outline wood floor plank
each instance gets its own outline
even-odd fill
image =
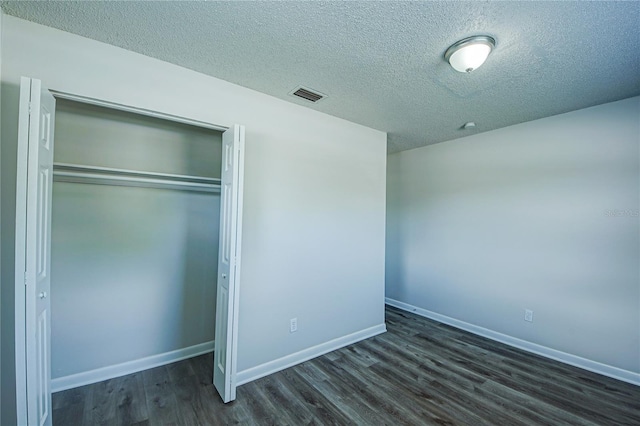
[[[299,374],[293,369],[289,369],[282,372],[286,380],[290,382],[296,389],[301,400],[312,412],[315,418],[320,424],[339,425],[350,424],[348,416],[337,407],[331,400],[336,395],[325,395],[317,390],[314,386],[314,382],[308,382]]]
[[[368,349],[383,358],[383,362],[374,365],[371,369],[385,380],[394,384],[396,388],[403,388],[408,391],[407,396],[409,400],[417,402],[416,407],[422,408],[422,415],[437,415],[436,419],[445,420],[454,424],[485,424],[479,410],[485,410],[484,406],[478,405],[476,413],[470,409],[466,401],[469,395],[461,391],[451,394],[441,391],[438,386],[433,386],[433,383],[428,383],[426,378],[422,375],[416,367],[406,362],[405,358],[396,358],[397,353],[387,347],[382,350],[380,342],[378,345],[369,344]],[[503,424],[510,424],[514,422],[504,412],[493,413],[495,418],[501,418]],[[448,405],[452,409],[445,409]]]
[[[605,377],[516,349],[395,308],[387,307],[387,333],[349,346],[239,387],[236,401],[223,405],[212,383],[213,363],[211,353],[131,375],[53,394],[53,420],[55,426],[72,425],[296,425],[503,425],[640,425],[640,387]]]
[[[380,337],[381,350],[390,355],[403,355],[401,363],[413,367],[409,373],[414,377],[413,381],[431,394],[434,401],[441,407],[446,399],[450,405],[454,404],[459,412],[468,412],[482,419],[501,420],[510,424],[517,424],[518,420],[512,416],[502,413],[501,406],[491,398],[484,398],[478,393],[479,386],[487,381],[479,376],[469,378],[465,370],[462,375],[459,371],[451,371],[451,364],[445,363],[439,363],[431,366],[419,353],[413,353],[395,342]]]
[[[117,399],[117,405],[115,414],[116,418],[116,423],[121,425],[144,424],[148,421],[148,412],[143,382],[141,373],[136,373],[122,377],[121,385],[118,390]]]
[[[465,365],[469,369],[488,378],[492,381],[533,396],[541,403],[560,408],[567,412],[577,414],[586,419],[592,419],[603,424],[607,424],[612,420],[603,412],[590,406],[585,406],[582,402],[584,395],[572,395],[570,388],[556,385],[558,379],[550,378],[544,381],[533,375],[527,375],[524,371],[507,367],[502,363],[491,362],[485,358],[483,363],[479,363],[477,359],[449,346],[444,345],[439,347],[436,351],[448,353],[453,357],[458,357],[458,363]],[[415,338],[432,341],[430,337],[420,334]]]
[[[165,366],[161,366],[142,372],[146,400],[150,423],[155,425],[170,426],[176,426],[179,422],[176,416],[177,402],[168,371]]]
[[[273,406],[276,411],[281,411],[282,415],[281,420],[285,423],[292,425],[309,424],[314,418],[313,413],[296,397],[296,393],[291,392],[290,388],[284,386],[283,379],[280,375],[273,375],[268,378],[256,388],[269,402],[269,404]],[[287,407],[287,410],[282,410],[281,407]]]
[[[322,357],[312,361],[318,364],[335,378],[332,381],[337,388],[334,392],[344,396],[354,406],[363,407],[364,415],[370,418],[374,415],[377,421],[368,424],[410,424],[420,418],[403,415],[402,405],[396,401],[396,397],[388,394],[388,389],[381,385],[370,372],[363,373],[359,371],[360,366],[348,358],[344,357],[340,359],[338,363],[332,363]]]
[[[177,381],[185,377],[189,376],[193,376],[196,374],[192,367],[192,363],[188,362],[178,362],[166,365],[166,368],[169,376],[172,381]]]
[[[203,425],[208,425],[215,426],[227,424],[225,417],[221,415],[224,405],[215,391],[212,383],[208,383],[201,381],[194,375],[191,382],[192,387],[190,391],[192,395],[191,406],[198,420],[196,424]]]
[[[88,388],[85,386],[71,389],[63,393],[60,393],[58,397],[52,399],[52,406],[53,410],[65,407],[69,405],[84,404],[86,399],[87,393]]]
[[[246,399],[247,405],[252,419],[260,419],[261,424],[266,425],[274,425],[278,424],[277,418],[277,414],[262,402],[262,398],[259,394],[259,386],[253,382],[245,385],[246,390],[249,395]]]
[[[77,423],[77,419],[84,419],[84,411],[85,407],[84,403],[79,403],[77,404],[71,404],[54,408],[52,412],[53,418],[55,418],[57,424],[65,424],[69,425]]]
[[[172,377],[172,383],[177,402],[176,409],[176,416],[180,425],[188,426],[201,424],[199,418],[199,414],[196,410],[198,405],[196,401],[197,397],[195,393],[197,388],[197,378],[192,375],[187,375],[183,377]]]
[[[123,379],[124,378],[120,377],[97,383],[92,393],[92,403],[87,411],[88,417],[92,421],[87,424],[104,425],[111,425],[116,424],[117,395],[117,391]]]

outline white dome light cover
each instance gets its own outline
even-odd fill
[[[489,36],[473,36],[459,41],[448,48],[445,54],[445,58],[456,71],[466,73],[472,72],[483,64],[495,46],[495,39]]]

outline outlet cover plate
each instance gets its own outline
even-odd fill
[[[533,322],[533,311],[529,309],[525,309],[525,311],[524,320],[528,322]]]

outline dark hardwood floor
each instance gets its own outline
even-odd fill
[[[221,402],[211,383],[212,355],[206,355],[119,378],[53,394],[53,421],[55,426],[70,425],[283,425],[334,424],[381,425],[386,424],[435,425],[640,425],[640,387],[615,380],[527,353],[388,306],[386,313],[388,332],[239,387],[236,401],[226,405]]]

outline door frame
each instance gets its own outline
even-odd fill
[[[27,408],[26,345],[26,305],[27,295],[25,283],[26,277],[25,271],[26,259],[26,202],[28,194],[27,181],[29,117],[20,116],[18,126],[17,160],[16,169],[15,270],[15,361],[17,424],[27,424]],[[225,126],[162,112],[80,95],[48,88],[49,92],[57,99],[63,99],[142,115],[223,132],[228,130],[233,126]],[[236,300],[236,314],[232,319],[233,329],[238,330],[238,300]],[[237,341],[231,345],[233,360],[237,359]],[[235,368],[232,374],[232,385],[235,393],[236,373]],[[21,90],[18,107],[26,96]],[[233,336],[228,336],[228,342],[238,339],[231,340]],[[243,200],[243,192],[238,195]]]

